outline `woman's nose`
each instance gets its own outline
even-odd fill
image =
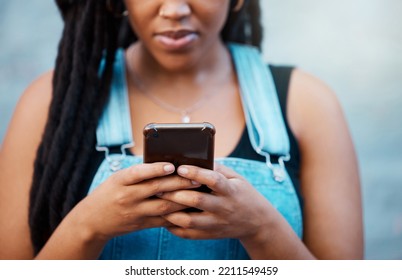
[[[160,8],[159,12],[159,16],[160,16],[167,19],[181,19],[190,15],[191,13],[191,8],[188,2],[189,1],[177,0],[172,0],[170,1],[163,1],[163,3]]]

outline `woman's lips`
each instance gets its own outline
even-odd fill
[[[191,45],[199,36],[197,32],[186,30],[180,30],[176,31],[170,31],[160,32],[155,35],[155,39],[159,42],[166,48],[169,50],[179,50],[184,49]]]

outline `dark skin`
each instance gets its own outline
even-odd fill
[[[178,176],[164,176],[173,173],[172,165],[166,163],[140,164],[115,173],[84,199],[67,215],[38,255],[34,257],[28,225],[28,200],[36,151],[43,133],[51,97],[52,72],[46,73],[26,90],[17,107],[0,152],[0,248],[0,258],[17,259],[90,259],[97,258],[108,240],[116,236],[145,228],[166,227],[175,235],[188,239],[238,238],[253,259],[358,259],[363,257],[362,219],[358,168],[352,141],[340,106],[334,93],[318,79],[299,70],[295,70],[292,75],[288,96],[287,113],[289,124],[299,144],[301,153],[301,190],[305,201],[303,241],[298,238],[279,212],[243,178],[233,171],[223,166],[216,166],[215,170],[206,170],[192,166],[179,166]],[[186,108],[213,90],[214,94],[191,117],[193,121],[208,121],[216,125],[216,157],[222,157],[230,153],[237,143],[245,124],[236,77],[228,51],[218,35],[225,21],[224,15],[228,13],[229,1],[201,0],[158,0],[152,1],[126,0],[130,21],[140,40],[126,51],[130,101],[134,139],[141,139],[142,127],[149,122],[178,122],[181,116],[158,107],[142,93],[144,87],[164,101],[181,108]],[[196,31],[196,36],[190,36],[183,48],[174,49],[175,43],[155,35],[166,26],[173,28],[189,28]],[[201,184],[206,184],[214,191],[210,194],[192,191]],[[204,209],[202,213],[187,213],[180,210],[190,206]],[[142,143],[138,141],[132,152],[142,155]],[[143,84],[141,88],[131,78],[138,74]]]

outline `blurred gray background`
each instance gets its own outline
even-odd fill
[[[263,23],[266,29],[264,44],[264,56],[270,63],[295,65],[321,78],[337,93],[345,112],[358,154],[362,182],[365,232],[365,259],[402,259],[402,109],[402,0],[396,0],[261,0],[263,8]],[[0,0],[0,142],[2,142],[13,111],[20,95],[27,86],[43,72],[53,67],[56,54],[56,50],[61,31],[61,21],[53,1],[33,0]]]

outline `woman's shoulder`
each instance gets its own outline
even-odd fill
[[[40,141],[40,138],[47,120],[48,112],[52,96],[52,85],[53,71],[48,71],[39,77],[28,86],[19,99],[11,121],[8,127],[7,133],[4,142],[4,146],[6,146],[9,140],[15,142],[23,141],[27,144],[32,144]]]
[[[279,101],[286,121],[297,143],[301,144],[305,143],[309,144],[314,142],[310,138],[319,134],[330,129],[339,128],[344,134],[346,123],[341,106],[336,94],[323,80],[299,68],[292,65],[278,64],[268,64],[272,74],[278,93]]]
[[[45,105],[47,108],[50,103],[51,98],[52,94],[52,90],[53,70],[44,73],[34,80],[26,89],[21,96],[17,107],[21,105],[23,106],[27,104],[24,103],[29,103],[33,109],[41,106],[42,110]]]
[[[51,70],[44,73],[33,81],[26,89],[21,96],[17,105],[16,109],[16,113],[25,114],[30,114],[37,113],[36,118],[47,114],[47,109],[49,108],[52,96],[52,89],[53,71]]]
[[[288,116],[290,124],[295,135],[299,140],[304,137],[307,133],[315,130],[317,132],[324,126],[330,126],[334,124],[334,122],[344,122],[344,118],[342,109],[336,93],[323,81],[319,78],[299,68],[294,68],[292,71],[289,85],[288,100]]]

